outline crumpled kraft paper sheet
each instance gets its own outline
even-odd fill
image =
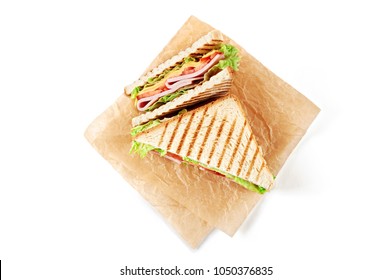
[[[129,154],[131,143],[131,118],[138,114],[129,97],[122,95],[86,129],[85,136],[95,149],[148,201],[155,207],[166,220],[191,247],[196,248],[215,227],[232,236],[263,196],[247,190],[225,178],[200,170],[194,166],[174,163],[153,153],[142,159],[136,154]],[[288,157],[320,110],[317,106],[265,67],[231,39],[225,37],[227,42],[236,46],[239,50],[241,58],[239,71],[235,72],[231,93],[238,96],[257,140],[262,147],[265,158],[273,174],[276,175]],[[147,69],[146,72],[173,56],[214,28],[192,16],[187,21]]]

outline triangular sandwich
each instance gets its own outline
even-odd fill
[[[140,112],[140,115],[133,118],[132,125],[137,126],[148,122],[152,120],[167,116],[212,97],[214,98],[219,97],[227,93],[232,83],[232,71],[238,69],[239,62],[238,51],[234,46],[223,43],[223,36],[218,30],[213,30],[193,43],[190,47],[169,59],[141,77],[135,82],[125,88],[125,94],[130,95],[135,101],[135,105]]]
[[[137,152],[144,157],[148,151],[157,151],[162,155],[178,161],[190,163],[211,171],[216,172],[229,178],[248,189],[258,192],[263,193],[272,187],[274,179],[268,168],[260,146],[258,145],[239,102],[233,96],[229,95],[205,105],[171,118],[163,122],[158,121],[151,127],[137,134],[133,141],[131,151]]]

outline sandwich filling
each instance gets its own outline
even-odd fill
[[[183,162],[191,164],[197,166],[201,169],[210,171],[216,174],[221,175],[241,185],[247,189],[258,193],[263,194],[267,191],[264,187],[254,184],[249,181],[245,180],[242,178],[238,177],[216,168],[211,167],[205,164],[195,160],[188,157],[183,157],[166,151],[148,144],[138,142],[133,140],[131,150],[130,148],[130,153],[134,152],[140,155],[141,158],[144,158],[148,153],[152,151],[159,154],[178,163],[182,163]]]
[[[135,87],[131,94],[131,99],[136,99],[137,109],[140,111],[151,111],[164,104],[184,94],[189,90],[201,84],[219,71],[230,66],[233,70],[237,70],[239,62],[238,51],[234,46],[226,44],[222,44],[218,50],[212,50],[201,57],[194,56],[190,56],[186,58],[180,63],[171,68],[167,69],[155,77],[150,79],[142,86]]]

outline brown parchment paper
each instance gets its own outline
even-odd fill
[[[213,228],[217,228],[232,236],[263,196],[247,190],[228,180],[200,170],[190,165],[178,165],[152,153],[143,159],[129,153],[131,138],[129,134],[131,126],[131,117],[137,114],[128,97],[121,95],[114,104],[110,107],[87,128],[85,135],[88,140],[97,150],[142,196],[152,204],[190,246],[197,247]],[[265,157],[272,172],[276,175],[319,111],[318,107],[297,91],[270,71],[227,36],[226,41],[239,48],[241,58],[240,69],[235,74],[231,93],[239,97],[255,136],[262,147]],[[182,27],[146,70],[148,71],[190,45],[213,28],[194,17],[190,17]]]

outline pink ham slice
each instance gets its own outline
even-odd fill
[[[214,58],[203,67],[197,71],[193,73],[179,76],[167,79],[165,85],[169,89],[158,94],[140,99],[137,103],[137,109],[140,111],[145,111],[162,97],[175,92],[179,89],[192,84],[194,82],[203,79],[203,75],[220,60],[224,58],[224,54],[217,54]]]
[[[172,87],[169,89],[158,94],[140,99],[137,103],[137,109],[140,111],[144,111],[146,110],[162,97],[169,94],[173,93],[179,89],[192,84],[194,81],[198,80],[203,79],[203,75],[202,77],[197,77],[190,79],[179,81]]]

